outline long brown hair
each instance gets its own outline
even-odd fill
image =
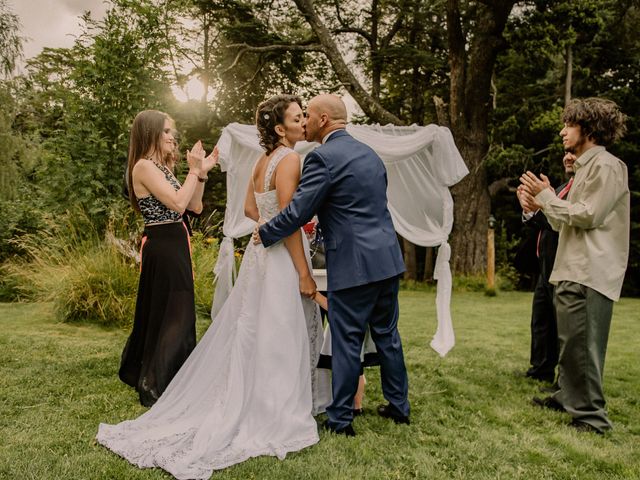
[[[147,155],[162,151],[161,145],[161,141],[164,128],[165,120],[173,120],[166,114],[156,110],[146,110],[137,114],[133,122],[130,135],[127,170],[128,174],[127,180],[130,203],[135,210],[139,211],[139,209],[133,187],[133,171],[134,167],[139,160]]]

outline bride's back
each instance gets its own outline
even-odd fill
[[[253,185],[256,202],[259,212],[261,218],[267,221],[277,214],[280,210],[278,200],[274,174],[279,163],[284,157],[293,152],[292,148],[284,147],[278,148],[268,156],[264,156],[259,159],[254,168],[252,175]]]

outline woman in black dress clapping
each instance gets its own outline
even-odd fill
[[[195,310],[194,289],[188,232],[182,217],[186,209],[198,213],[202,212],[202,197],[208,172],[217,163],[217,150],[207,157],[199,140],[187,154],[189,171],[182,185],[173,174],[176,146],[173,121],[166,113],[147,109],[135,117],[131,131],[128,160],[128,190],[132,207],[142,214],[145,226],[141,249],[141,270],[133,329],[123,351],[119,375],[121,380],[138,391],[141,405],[150,406],[156,402],[195,346]]]

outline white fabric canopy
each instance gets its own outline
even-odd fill
[[[387,169],[389,209],[397,232],[412,243],[427,247],[439,246],[434,275],[438,282],[436,300],[438,323],[437,329],[430,346],[443,357],[454,346],[455,340],[450,312],[452,280],[449,262],[450,248],[447,242],[453,223],[453,201],[448,188],[458,182],[469,173],[447,128],[434,125],[405,127],[349,124],[346,129],[352,136],[373,148],[382,159]],[[213,319],[224,303],[232,287],[235,270],[233,239],[248,235],[256,223],[244,216],[244,201],[253,166],[263,152],[258,142],[256,126],[233,123],[224,128],[218,143],[220,167],[227,173],[227,203],[223,227],[224,237],[215,269],[216,289],[211,314]],[[317,143],[299,142],[294,149],[303,156],[316,147]]]

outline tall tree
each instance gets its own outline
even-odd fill
[[[16,65],[16,61],[22,57],[22,38],[19,33],[20,31],[20,24],[18,16],[11,11],[5,0],[0,0],[0,76],[6,77],[14,71]]]
[[[40,137],[46,155],[37,171],[39,183],[49,191],[47,198],[52,209],[62,210],[79,203],[98,223],[105,220],[111,205],[120,198],[128,148],[128,133],[132,119],[138,111],[149,108],[164,108],[169,95],[164,66],[165,50],[159,26],[158,11],[152,2],[131,3],[123,0],[113,4],[102,21],[96,21],[87,14],[82,17],[83,31],[70,49],[47,49],[28,63],[29,74],[25,81],[23,113],[19,116],[21,130]]]
[[[485,235],[490,203],[483,160],[489,148],[488,132],[491,80],[496,56],[506,45],[501,35],[515,0],[496,0],[489,2],[453,0],[434,2],[403,0],[399,3],[373,0],[367,2],[294,0],[295,5],[312,31],[308,41],[316,41],[342,86],[356,101],[370,121],[401,125],[418,117],[403,118],[383,105],[383,95],[386,61],[393,56],[394,47],[406,47],[408,43],[398,44],[395,40],[402,37],[399,32],[409,32],[404,38],[417,42],[418,36],[435,38],[438,34],[426,35],[417,19],[425,10],[437,11],[446,15],[446,25],[431,22],[436,32],[447,32],[447,40],[444,46],[449,58],[448,118],[440,118],[441,122],[450,125],[457,143],[472,174],[452,191],[456,200],[456,222],[452,236],[453,264],[456,271],[463,273],[478,273],[484,269],[486,250]],[[355,34],[364,40],[368,47],[366,70],[372,73],[368,90],[358,71],[346,60],[336,35]],[[416,80],[412,84],[418,93],[429,89],[419,89],[422,65],[415,64],[413,70]],[[436,42],[430,44],[425,56],[429,60],[438,57],[433,53],[439,49]],[[345,20],[344,13],[351,8],[359,18],[352,16]],[[300,42],[286,42],[291,47],[300,47]],[[425,112],[418,99],[417,111]],[[358,19],[364,19],[364,25],[357,25]]]
[[[490,94],[495,61],[498,53],[506,48],[503,33],[509,15],[514,5],[515,0],[497,0],[489,2],[463,2],[459,0],[447,0],[446,12],[450,66],[449,122],[457,145],[471,173],[452,189],[455,221],[451,240],[453,269],[458,272],[479,273],[484,270],[486,255],[486,234],[490,208],[490,199],[484,162],[489,148],[489,115],[492,105]]]

